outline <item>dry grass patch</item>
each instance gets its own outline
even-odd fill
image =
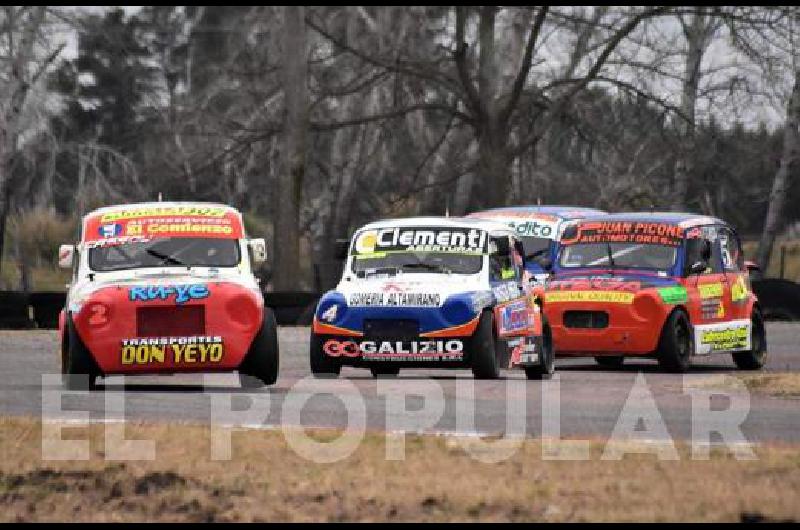
[[[350,457],[332,464],[315,464],[293,452],[281,431],[244,431],[233,433],[232,461],[210,461],[209,427],[200,425],[154,424],[128,424],[125,430],[128,438],[156,440],[156,461],[111,462],[104,459],[103,425],[68,427],[61,438],[90,439],[91,455],[87,461],[42,461],[40,422],[28,419],[0,419],[0,520],[18,521],[417,521],[738,521],[747,513],[779,519],[800,519],[800,450],[796,447],[758,447],[758,461],[737,461],[726,451],[713,450],[709,461],[691,461],[686,447],[679,446],[681,461],[659,461],[649,455],[631,455],[619,461],[600,461],[604,444],[593,442],[590,461],[543,461],[541,441],[529,440],[509,459],[495,464],[482,464],[468,455],[458,439],[408,436],[405,461],[386,461],[384,436],[371,433]]]
[[[736,378],[749,390],[758,394],[787,398],[795,398],[800,397],[800,372],[768,372],[745,375],[716,375],[691,383],[691,386],[703,388],[714,388],[728,390],[735,390],[737,386],[731,378]]]

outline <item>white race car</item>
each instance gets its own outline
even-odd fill
[[[319,376],[337,376],[344,365],[369,368],[374,375],[398,375],[400,367],[470,368],[476,378],[496,378],[503,367],[521,367],[530,379],[548,378],[554,371],[550,332],[537,301],[523,282],[524,263],[522,245],[508,225],[479,219],[422,217],[386,220],[369,224],[356,231],[349,246],[342,277],[337,288],[324,294],[317,306],[311,332],[310,361],[312,373]]]

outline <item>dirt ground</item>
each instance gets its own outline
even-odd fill
[[[794,372],[772,372],[770,373],[763,373],[740,375],[734,376],[743,383],[748,390],[757,394],[786,398],[800,398],[800,373]],[[729,376],[712,375],[704,380],[698,381],[691,386],[710,388],[732,389]]]
[[[384,436],[370,433],[351,456],[333,464],[315,464],[290,449],[282,431],[234,431],[231,461],[211,461],[208,426],[167,424],[127,424],[126,438],[156,440],[156,460],[117,462],[104,459],[103,425],[71,426],[62,433],[62,439],[90,439],[91,459],[84,461],[43,461],[41,425],[36,419],[0,419],[0,521],[524,521],[694,521],[795,520],[800,519],[800,448],[787,446],[758,447],[756,460],[738,461],[726,450],[712,449],[710,461],[691,460],[687,447],[679,446],[679,461],[659,461],[652,455],[629,455],[618,461],[600,460],[604,445],[594,442],[589,461],[543,461],[541,441],[527,440],[511,459],[492,464],[481,463],[465,452],[462,444],[474,444],[467,439],[407,436],[405,461],[387,461]],[[320,440],[333,438],[338,433],[318,431],[313,435]]]

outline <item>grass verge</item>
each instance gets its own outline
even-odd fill
[[[541,441],[527,440],[511,458],[495,464],[478,463],[462,446],[476,441],[436,437],[407,436],[405,461],[386,460],[384,436],[369,433],[351,456],[333,464],[317,464],[306,460],[289,447],[282,431],[241,431],[233,433],[232,460],[211,461],[208,425],[127,424],[126,438],[155,440],[156,460],[116,462],[105,459],[103,425],[69,426],[61,438],[90,440],[87,461],[46,461],[41,458],[42,425],[37,419],[0,418],[0,520],[9,521],[477,521],[736,521],[744,519],[800,519],[800,447],[757,447],[758,460],[739,461],[723,450],[712,450],[709,461],[691,461],[687,448],[679,445],[680,461],[658,461],[653,455],[630,455],[618,461],[600,460],[604,444],[593,442],[589,461],[543,461]],[[322,438],[331,438],[331,432],[318,431]]]
[[[714,375],[693,383],[692,386],[704,388],[734,390],[734,384],[731,378],[734,377],[743,383],[753,393],[785,398],[800,398],[800,372],[766,372],[762,373],[735,375]]]

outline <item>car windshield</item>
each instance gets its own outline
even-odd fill
[[[386,272],[395,273],[401,271],[405,273],[432,273],[475,274],[481,271],[483,263],[483,256],[479,254],[462,254],[447,252],[434,252],[406,251],[404,252],[391,252],[380,255],[355,255],[353,261],[352,270],[357,274],[382,273]]]
[[[525,256],[529,258],[542,256],[548,254],[552,240],[547,238],[533,237],[522,237],[520,238],[524,248]]]
[[[88,250],[89,266],[92,270],[101,272],[141,268],[167,266],[234,267],[240,263],[240,251],[237,239],[177,237],[175,238],[159,238],[150,240],[103,246],[96,246]]]
[[[675,262],[678,247],[673,246],[650,244],[620,243],[603,243],[581,243],[562,247],[559,259],[559,265],[563,268],[584,268],[601,267],[624,268],[638,268],[664,270],[671,268]]]

